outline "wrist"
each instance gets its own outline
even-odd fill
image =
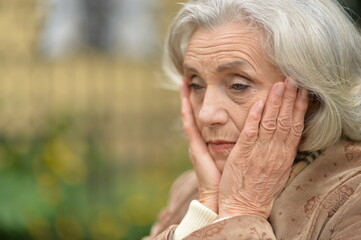
[[[238,210],[232,209],[221,209],[220,207],[219,214],[219,218],[228,218],[236,216],[245,215],[258,216],[263,218],[266,219],[268,218],[269,214],[268,214],[263,211],[256,210],[258,211],[247,209],[236,209]]]
[[[199,202],[203,204],[206,207],[216,213],[218,213],[218,190],[207,190],[200,188],[199,191]]]
[[[219,209],[219,218],[224,218],[242,215],[250,215],[262,217],[262,218],[267,219],[269,216],[272,208],[268,205],[252,206],[245,204],[238,204],[240,203],[234,204],[221,204],[220,202]]]
[[[199,202],[202,204],[206,207],[211,210],[215,213],[218,213],[218,206],[217,201],[218,203],[217,199],[207,198],[203,198],[201,199],[200,197]]]
[[[211,223],[217,219],[218,215],[209,209],[207,208],[196,200],[193,200],[190,204],[190,205],[186,214],[176,229],[174,233],[174,238],[175,240],[180,239],[182,239],[188,235],[192,232],[197,230]]]

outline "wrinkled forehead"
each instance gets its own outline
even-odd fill
[[[240,23],[230,23],[228,24],[220,25],[215,28],[209,29],[199,28],[193,35],[190,40],[184,56],[183,65],[190,66],[196,64],[200,64],[204,65],[211,64],[222,64],[222,61],[231,62],[241,59],[247,64],[254,68],[260,68],[267,62],[269,62],[262,43],[263,33],[257,28],[251,28],[248,24]]]
[[[194,41],[198,40],[202,41],[203,40],[207,41],[212,39],[222,41],[228,34],[232,34],[240,36],[252,36],[259,39],[259,43],[263,46],[267,35],[265,29],[261,26],[252,22],[244,20],[235,20],[233,21],[217,24],[210,26],[205,26],[201,25],[197,26],[187,38],[186,42],[187,44],[183,46],[184,53]],[[203,35],[205,39],[202,38]]]

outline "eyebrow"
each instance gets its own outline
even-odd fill
[[[187,71],[193,72],[197,74],[199,74],[198,70],[197,69],[186,64],[185,65],[184,63],[183,68],[189,70]]]
[[[255,70],[253,66],[247,61],[243,60],[238,60],[234,61],[219,65],[216,69],[217,72],[221,72],[240,65],[243,65],[251,67],[254,71]],[[197,69],[186,64],[185,65],[184,63],[183,68],[189,70],[187,71],[193,72],[197,74],[199,74],[198,70]]]
[[[243,60],[239,60],[235,61],[219,65],[216,70],[218,71],[216,72],[221,72],[231,68],[236,67],[240,65],[250,66],[253,70],[255,70],[253,66],[247,61]]]

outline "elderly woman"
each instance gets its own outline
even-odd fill
[[[168,71],[173,78],[181,84],[183,127],[189,143],[189,152],[195,171],[185,173],[174,184],[167,207],[160,215],[148,239],[361,239],[361,96],[359,92],[361,76],[361,47],[360,34],[340,6],[333,0],[193,0],[183,5],[172,26],[168,38],[167,53]]]

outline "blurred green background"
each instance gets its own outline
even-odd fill
[[[161,70],[161,46],[166,27],[179,7],[176,0],[159,0],[160,10],[156,13],[159,26],[159,54],[146,61],[130,61],[124,57],[115,57],[98,50],[85,47],[70,57],[54,60],[46,59],[39,54],[38,45],[40,32],[44,23],[39,0],[0,0],[0,239],[29,239],[44,240],[48,239],[71,240],[94,239],[104,240],[127,239],[139,239],[147,233],[158,212],[166,203],[169,188],[173,180],[182,172],[191,167],[187,157],[187,148],[180,128],[178,93],[162,88],[162,82],[166,81]],[[352,0],[342,2],[359,15],[360,2]]]

